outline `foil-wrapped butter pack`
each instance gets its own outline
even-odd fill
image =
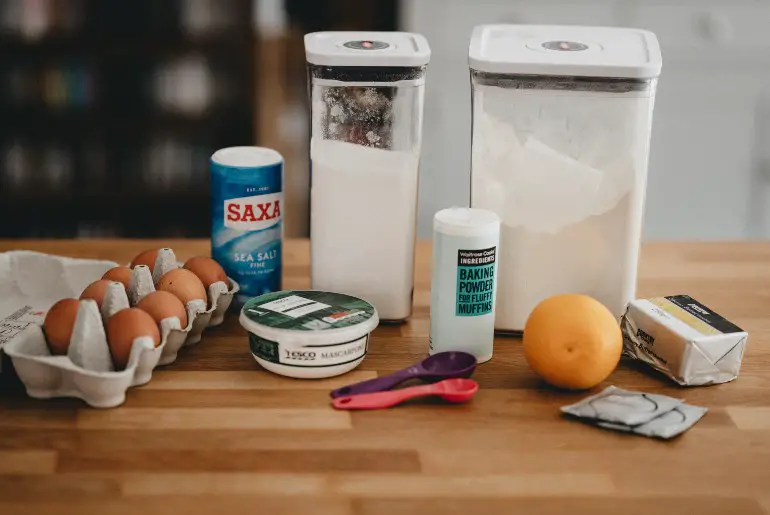
[[[635,300],[630,302],[621,320],[623,339],[623,354],[648,364],[682,386],[692,386],[725,383],[738,377],[748,337],[748,333],[686,294],[671,296]]]
[[[94,300],[80,300],[72,336],[66,356],[51,355],[42,326],[47,310],[61,298],[77,298],[86,286],[98,279],[108,270],[119,265],[109,261],[71,258],[27,251],[13,251],[0,254],[0,318],[0,347],[9,357],[28,394],[33,398],[77,397],[93,407],[106,408],[118,406],[124,402],[127,389],[150,381],[154,367],[174,362],[181,347],[199,343],[205,328],[221,324],[239,286],[231,280],[210,285],[207,302],[191,301],[186,306],[188,318],[187,327],[182,327],[178,317],[163,319],[160,324],[161,343],[156,347],[150,339],[144,337],[134,340],[127,366],[122,370],[115,370],[111,359],[103,321],[123,308],[135,306],[144,296],[154,291],[157,280],[166,272],[180,266],[171,249],[160,249],[152,274],[147,266],[140,265],[133,269],[128,289],[117,281],[109,285],[100,309]]]

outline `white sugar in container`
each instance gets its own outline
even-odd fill
[[[249,333],[249,343],[253,357],[263,368],[280,375],[303,379],[327,378],[343,374],[357,367],[363,360],[367,352],[370,334],[379,324],[378,311],[367,301],[345,294],[310,290],[273,292],[248,300],[242,308],[239,320],[241,324]]]
[[[313,289],[341,291],[370,299],[383,321],[402,322],[411,316],[412,308],[419,172],[425,80],[430,51],[427,41],[421,35],[399,32],[318,32],[304,36],[310,86],[311,126],[310,156],[312,177],[310,194],[311,284]]]
[[[445,351],[463,351],[474,355],[480,363],[487,361],[493,356],[495,305],[495,296],[497,280],[497,260],[499,243],[500,219],[495,213],[482,209],[454,207],[437,212],[434,217],[432,278],[431,284],[430,331],[430,354]]]

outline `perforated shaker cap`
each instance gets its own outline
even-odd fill
[[[429,63],[431,52],[426,38],[421,35],[407,32],[341,31],[326,31],[306,34],[304,40],[307,62],[315,65],[330,66],[405,67],[419,67]]]
[[[661,73],[662,58],[657,37],[650,31],[628,28],[543,25],[481,25],[474,28],[469,47],[469,65],[472,70],[503,74],[524,74],[587,77],[630,78],[646,79],[656,77]]]

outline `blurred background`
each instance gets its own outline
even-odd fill
[[[467,204],[469,187],[470,93],[466,50],[472,26],[484,23],[532,23],[630,26],[654,30],[661,42],[664,63],[655,108],[645,224],[645,239],[742,239],[770,237],[770,38],[770,0],[88,0],[0,0],[0,237],[209,237],[208,157],[223,146],[256,144],[275,148],[286,157],[286,236],[307,236],[309,223],[308,118],[303,33],[319,30],[403,30],[419,32],[428,38],[433,52],[427,80],[420,194],[419,236],[429,238],[432,214],[443,207]]]

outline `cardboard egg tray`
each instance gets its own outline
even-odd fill
[[[159,278],[171,269],[181,267],[170,248],[159,250],[153,273],[144,264],[133,268],[129,288],[118,282],[109,284],[100,310],[95,300],[81,300],[66,357],[51,355],[42,326],[47,310],[61,298],[78,298],[87,285],[99,279],[108,270],[119,265],[114,262],[71,258],[26,251],[0,253],[0,316],[10,313],[0,324],[0,347],[9,356],[20,379],[24,384],[28,395],[35,398],[76,397],[97,408],[115,407],[123,403],[128,388],[149,382],[156,367],[174,362],[180,349],[200,342],[204,329],[221,324],[234,296],[239,290],[238,284],[232,280],[212,284],[208,290],[208,304],[196,299],[187,304],[188,324],[183,328],[178,317],[165,318],[160,324],[161,342],[156,348],[149,337],[136,338],[133,343],[128,363],[124,370],[114,370],[103,322],[120,309],[134,306],[146,295],[154,291]]]

